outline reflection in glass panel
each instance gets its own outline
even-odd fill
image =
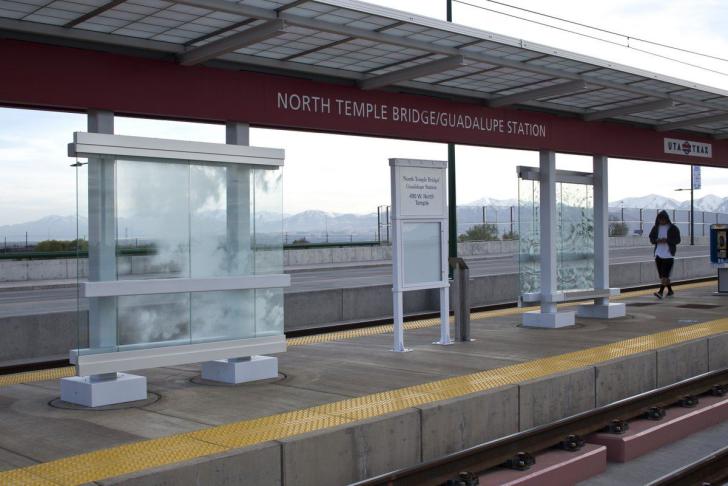
[[[129,349],[170,345],[190,344],[190,297],[188,293],[168,294],[121,296],[117,298],[118,326],[118,345]]]
[[[255,321],[254,294],[252,290],[236,291],[203,292],[191,294],[191,342],[215,341],[255,337]]]
[[[256,325],[255,335],[258,337],[262,336],[279,335],[283,333],[284,327],[284,314],[283,289],[277,288],[273,289],[255,289]]]
[[[404,284],[412,284],[436,282],[442,281],[441,268],[441,232],[440,223],[435,222],[419,223],[408,223],[402,223],[403,272]]]
[[[238,270],[236,257],[240,249],[232,239],[228,242],[227,217],[235,216],[234,211],[227,211],[228,188],[227,167],[214,165],[190,165],[190,189],[189,194],[190,216],[190,254],[191,276],[195,278],[234,275],[233,266]],[[237,188],[231,188],[230,193],[235,194]]]
[[[156,278],[189,277],[189,165],[182,164],[118,160],[116,172],[117,233],[117,266],[118,278]],[[151,254],[140,256],[124,255],[128,249],[147,250]]]
[[[538,292],[540,288],[540,220],[539,216],[540,204],[540,184],[536,181],[524,180],[519,178],[518,196],[519,200],[518,210],[519,254],[519,275],[520,293]]]
[[[254,169],[254,184],[255,190],[254,213],[255,274],[283,274],[283,230],[282,207],[282,170],[272,170]]]
[[[557,192],[558,235],[557,242],[557,290],[590,289],[594,287],[594,230],[593,187],[589,185],[564,183],[560,183],[556,186]]]

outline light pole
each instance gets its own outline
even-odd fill
[[[457,239],[458,235],[457,228],[457,214],[456,181],[456,168],[455,145],[452,143],[448,143],[448,210],[448,217],[449,221],[448,236],[449,245],[448,252],[450,258],[457,258]],[[452,23],[452,0],[446,0],[446,20]],[[452,269],[450,269],[450,276],[452,276]]]

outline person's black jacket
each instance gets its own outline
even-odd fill
[[[659,229],[659,222],[660,216],[664,216],[669,226],[667,234],[667,241],[670,253],[674,257],[676,253],[677,245],[681,242],[681,238],[679,228],[671,222],[668,213],[663,209],[658,215],[656,219],[655,224],[651,230],[649,236],[650,241],[655,247],[655,251],[656,251]]]

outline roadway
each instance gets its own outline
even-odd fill
[[[374,263],[343,266],[326,265],[303,268],[290,268],[285,271],[291,275],[292,285],[286,292],[294,292],[385,285],[391,282],[391,264],[378,262]],[[0,317],[19,316],[73,311],[78,308],[76,287],[68,283],[46,288],[14,288],[7,283],[2,284],[4,288],[0,293]],[[473,277],[499,274],[518,273],[518,263],[515,255],[496,255],[489,257],[467,258]],[[651,248],[646,247],[638,248],[615,248],[610,251],[611,263],[636,263],[652,260]],[[684,245],[679,248],[678,257],[708,256],[708,247],[702,246],[689,247]],[[80,309],[87,310],[87,303],[82,299]]]

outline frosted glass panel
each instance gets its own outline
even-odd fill
[[[109,246],[107,252],[100,246],[92,251],[103,256],[110,275],[90,280],[200,278],[283,273],[282,194],[280,170],[262,169],[240,164],[208,163],[192,163],[188,161],[119,160],[105,165],[94,165],[94,176],[89,184],[89,193],[94,195],[94,224],[106,223],[102,244]],[[249,338],[283,334],[283,289],[251,290],[122,296],[88,299],[97,317],[88,349],[81,350],[83,354],[152,347]],[[78,335],[86,331],[79,322]]]
[[[255,274],[278,274],[283,273],[283,231],[282,208],[282,173],[278,171],[255,169],[254,174],[255,200],[254,234],[255,244]]]
[[[594,285],[594,228],[593,189],[591,185],[556,183],[556,218],[557,290],[591,289]],[[519,257],[520,293],[540,292],[540,182],[519,179],[519,205],[518,216],[519,238]]]
[[[186,344],[190,343],[190,300],[188,292],[171,294],[122,296],[117,298],[118,324],[118,344],[120,349],[126,349]]]
[[[589,185],[559,183],[557,187],[557,209],[559,220],[559,233],[557,243],[557,289],[562,290],[589,289],[594,287],[594,222],[593,199],[593,187]]]
[[[236,291],[204,292],[191,294],[191,317],[192,321],[191,334],[191,342],[215,341],[255,337],[255,312],[253,299],[254,291],[250,290]]]
[[[257,289],[255,293],[256,317],[256,336],[260,336],[279,335],[283,333],[284,327],[284,312],[283,289]]]
[[[118,279],[190,277],[190,257],[189,234],[190,229],[189,202],[189,187],[190,167],[186,164],[177,164],[118,160],[116,166],[117,246],[117,265]],[[124,249],[139,248],[149,250],[147,255],[125,255]]]
[[[440,223],[429,222],[427,223],[402,223],[402,233],[404,281],[405,285],[424,283],[438,282],[442,280],[441,269],[441,232]]]
[[[518,231],[519,235],[518,243],[519,247],[519,275],[520,293],[538,292],[540,288],[540,220],[539,216],[540,202],[540,187],[538,182],[534,181],[519,179]]]
[[[208,277],[252,274],[251,226],[251,214],[250,167],[233,164],[208,166],[196,165],[190,166],[190,221],[191,277]]]

